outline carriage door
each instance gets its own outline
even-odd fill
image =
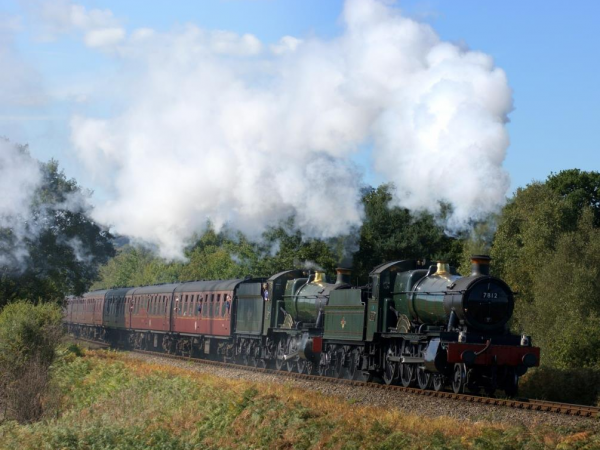
[[[161,312],[163,317],[162,328],[165,332],[170,330],[169,323],[169,307],[170,303],[169,300],[171,296],[169,296],[165,294],[164,293],[161,297],[161,304],[160,302]]]
[[[172,299],[173,297],[171,308],[171,325],[170,330],[174,332],[177,331],[177,320],[179,313],[180,309],[181,297],[179,293],[174,293]]]
[[[126,327],[130,329],[132,328],[133,305],[133,298],[134,297],[130,296],[126,298]]]

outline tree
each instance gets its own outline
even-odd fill
[[[168,262],[154,255],[150,250],[138,247],[127,246],[120,250],[118,255],[100,269],[100,280],[93,285],[94,290],[119,286],[139,286],[167,282],[179,282],[206,279],[219,279],[242,278],[249,275],[257,277],[267,277],[280,271],[296,268],[320,267],[332,274],[339,260],[333,244],[322,240],[305,238],[300,231],[295,228],[293,217],[276,227],[272,227],[265,232],[259,242],[250,241],[241,233],[225,229],[218,233],[209,224],[205,233],[194,242],[185,252],[186,262]]]
[[[0,306],[17,299],[29,299],[33,301],[60,301],[68,294],[80,294],[86,291],[98,274],[98,266],[107,262],[110,257],[114,256],[114,248],[111,242],[112,237],[109,232],[94,222],[89,215],[90,207],[87,200],[88,195],[80,188],[75,180],[66,178],[63,172],[59,170],[58,163],[54,160],[47,163],[40,163],[42,179],[31,201],[31,221],[26,224],[27,232],[24,239],[26,254],[21,264],[10,264],[0,267]],[[11,230],[3,229],[0,234],[11,237]]]
[[[548,178],[546,182],[547,186],[567,201],[571,208],[572,220],[576,222],[580,213],[586,206],[591,208],[594,216],[594,223],[596,227],[600,226],[600,173],[593,171],[588,172],[577,169],[563,170],[557,174],[552,173]]]
[[[360,230],[359,249],[354,256],[354,269],[361,280],[365,281],[370,270],[383,262],[400,259],[437,258],[444,259],[453,264],[458,264],[460,257],[461,249],[461,242],[446,235],[442,227],[437,223],[433,215],[426,213],[412,213],[404,208],[390,206],[392,185],[382,185],[375,189],[371,188],[366,191],[363,197],[365,219]]]
[[[573,170],[551,175],[545,183],[535,182],[522,189],[518,189],[514,197],[502,211],[492,249],[494,272],[506,281],[517,294],[513,326],[515,332],[524,332],[532,335],[535,343],[541,347],[547,364],[559,367],[592,366],[600,364],[600,353],[596,349],[600,343],[600,331],[598,299],[600,260],[597,255],[600,243],[599,229],[597,219],[597,174]]]
[[[91,289],[104,289],[120,287],[139,286],[173,282],[179,280],[182,267],[182,263],[174,262],[168,262],[156,256],[151,250],[141,247],[126,245],[118,250],[118,254],[106,264],[99,269],[99,279],[92,285]]]
[[[576,225],[571,222],[571,214],[568,206],[562,198],[546,185],[541,183],[533,183],[525,188],[518,189],[514,197],[503,209],[495,236],[491,252],[494,273],[504,279],[518,295],[515,307],[515,314],[516,324],[522,320],[522,308],[533,301],[533,285],[538,268],[545,263],[542,257],[549,251],[553,251],[557,241],[562,233],[573,230]]]
[[[316,268],[322,269],[332,275],[340,260],[333,247],[327,242],[321,239],[307,238],[295,226],[293,217],[276,227],[272,227],[263,234],[263,239],[259,246],[258,253],[260,257],[255,264],[256,272],[265,276],[269,276],[278,272],[291,269]]]
[[[527,322],[527,332],[532,334],[538,343],[544,350],[544,358],[548,364],[561,368],[584,367],[598,367],[600,363],[600,276],[600,229],[594,226],[594,212],[587,206],[579,219],[577,229],[560,235],[554,250],[549,249],[542,255],[544,263],[540,265],[533,284],[533,301],[525,311]]]

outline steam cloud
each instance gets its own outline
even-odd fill
[[[17,147],[4,139],[0,139],[0,193],[0,233],[0,266],[18,266],[28,254],[24,241],[26,237],[30,235],[31,231],[29,224],[31,220],[31,200],[41,181],[41,174],[39,163]]]
[[[402,16],[398,9],[375,0],[347,0],[343,13],[344,32],[333,40],[285,36],[275,45],[265,45],[253,36],[220,31],[207,31],[192,25],[167,33],[142,28],[127,36],[97,32],[107,39],[91,39],[90,30],[118,27],[109,13],[99,16],[78,8],[79,28],[85,30],[84,42],[101,47],[123,61],[116,97],[126,107],[110,118],[76,117],[72,118],[72,143],[93,180],[104,184],[115,195],[94,210],[96,220],[112,225],[115,231],[157,245],[163,257],[180,257],[187,238],[203,228],[209,218],[217,229],[227,224],[252,236],[294,213],[298,225],[308,236],[329,237],[345,233],[361,223],[360,190],[363,174],[351,159],[361,148],[370,147],[373,169],[397,187],[394,203],[415,210],[439,211],[440,201],[453,205],[447,227],[459,229],[501,207],[510,182],[502,166],[509,140],[505,125],[512,106],[512,95],[506,77],[489,56],[441,41],[431,27]]]

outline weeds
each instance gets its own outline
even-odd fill
[[[548,429],[530,430],[520,427],[461,422],[448,418],[427,419],[378,408],[365,407],[335,398],[280,385],[255,384],[238,380],[226,380],[186,370],[143,363],[112,352],[95,351],[79,357],[70,352],[56,366],[57,388],[62,394],[61,415],[37,424],[23,425],[12,422],[0,426],[0,448],[41,449],[191,449],[462,449],[479,449],[600,448],[600,436],[589,431]]]

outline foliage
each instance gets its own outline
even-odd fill
[[[56,304],[41,304],[36,306],[25,302],[15,302],[5,307],[0,314],[0,405],[6,416],[24,422],[34,421],[40,418],[43,412],[43,402],[49,379],[49,370],[55,358],[58,345],[62,337],[62,311]]]
[[[591,207],[594,215],[594,222],[595,226],[600,226],[600,172],[592,171],[588,172],[577,169],[563,170],[557,174],[551,174],[546,181],[547,186],[554,192],[561,196],[570,205],[571,213],[571,220],[576,222],[580,211],[586,207]]]
[[[468,236],[464,237],[462,241],[462,253],[458,269],[459,273],[466,275],[471,272],[471,259],[472,255],[489,255],[493,242],[499,216],[495,214],[491,214],[486,219],[474,224],[472,229]]]
[[[365,218],[360,231],[359,248],[354,257],[354,268],[360,278],[364,281],[373,267],[387,261],[402,259],[444,259],[453,265],[457,265],[462,249],[459,241],[446,235],[443,229],[432,215],[427,213],[412,213],[406,209],[395,206],[391,206],[393,185],[382,185],[375,189],[371,188],[365,192],[363,199]]]
[[[99,269],[99,278],[101,281],[92,285],[92,289],[97,289],[117,287],[137,286],[171,282],[179,279],[179,274],[181,270],[181,264],[175,262],[169,263],[159,258],[151,251],[142,247],[131,246],[127,245],[119,249],[116,256]]]
[[[594,217],[590,209],[586,209],[580,219],[576,230],[562,234],[558,239],[555,248],[542,254],[542,262],[535,275],[533,287],[533,301],[523,312],[523,319],[528,321],[528,332],[536,337],[536,341],[544,350],[544,357],[547,363],[557,367],[600,367],[600,276],[600,229],[593,227]]]
[[[320,239],[307,239],[294,225],[293,218],[286,222],[267,230],[263,235],[263,241],[259,246],[261,255],[256,262],[256,272],[265,276],[269,276],[280,271],[298,268],[320,268],[331,274],[342,258],[341,254],[335,252],[335,246]]]
[[[531,428],[494,424],[484,421],[474,423],[445,417],[435,418],[412,416],[387,408],[366,407],[349,403],[343,399],[274,383],[258,384],[245,381],[224,379],[183,369],[148,364],[113,353],[93,352],[82,358],[72,358],[56,369],[64,395],[61,417],[34,426],[9,423],[0,426],[0,448],[42,449],[58,448],[65,449],[98,448],[141,449],[151,448],[182,449],[292,448],[297,449],[357,449],[362,448],[385,449],[401,448],[408,449],[438,448],[453,449],[475,448],[496,449],[519,448],[593,448],[600,444],[600,436],[594,431],[582,429],[557,429],[541,426]]]
[[[549,176],[547,183],[534,183],[519,191],[502,212],[492,249],[495,273],[501,277],[518,293],[513,324],[515,331],[523,331],[533,336],[535,344],[541,346],[544,364],[557,367],[598,367],[600,363],[600,306],[598,294],[600,287],[600,229],[596,226],[598,173],[573,170]]]
[[[520,319],[521,314],[520,309],[533,302],[533,287],[535,275],[543,262],[543,255],[554,250],[556,242],[561,234],[572,229],[567,207],[562,199],[546,185],[539,183],[534,183],[523,189],[518,189],[514,198],[503,210],[495,237],[491,253],[495,272],[505,280],[518,294],[518,301],[516,307],[516,316]]]
[[[546,366],[530,370],[521,380],[519,388],[520,395],[525,397],[558,402],[585,405],[600,405],[600,370],[588,368],[567,368],[561,369]]]
[[[273,227],[266,231],[261,242],[252,242],[240,233],[233,234],[225,230],[219,233],[209,226],[207,230],[186,252],[186,262],[168,262],[154,255],[150,250],[128,246],[123,248],[116,257],[100,269],[100,280],[92,288],[97,289],[119,286],[136,286],[160,283],[207,279],[242,278],[249,275],[266,277],[283,270],[305,267],[310,264],[325,268],[331,273],[336,265],[337,257],[329,244],[321,240],[305,238],[300,231],[296,230],[291,220],[277,227]]]
[[[112,236],[89,218],[87,196],[73,179],[67,179],[55,160],[48,163],[40,163],[42,182],[37,190],[30,206],[32,219],[27,225],[28,233],[25,239],[25,243],[28,254],[23,262],[19,264],[15,263],[0,267],[0,307],[9,302],[20,299],[28,299],[34,301],[60,301],[68,294],[80,294],[86,291],[98,274],[98,266],[107,262],[115,254],[111,241]],[[11,234],[9,230],[0,230],[0,234],[5,238],[4,245],[9,247]]]

